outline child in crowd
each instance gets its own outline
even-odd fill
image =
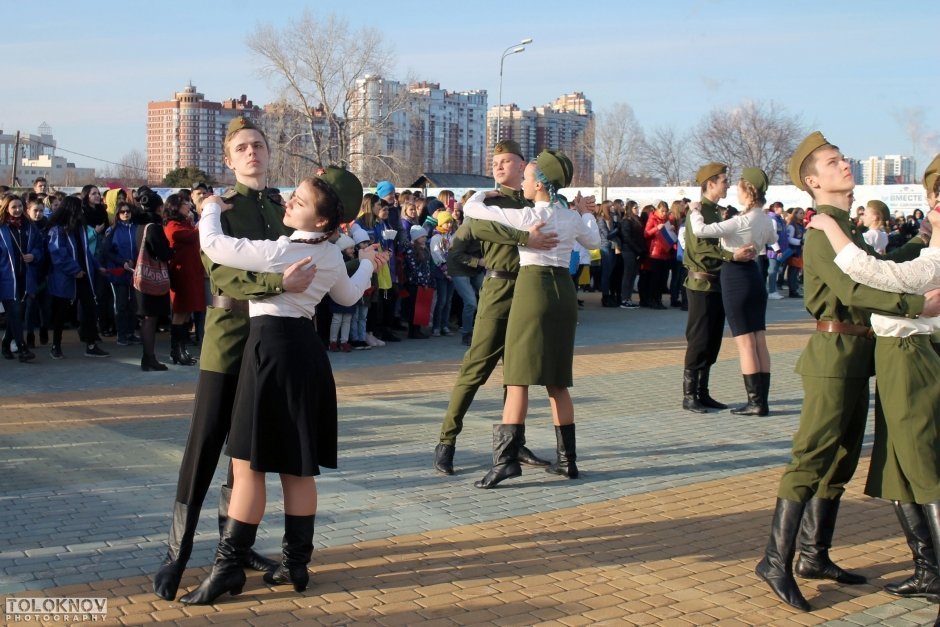
[[[333,352],[351,352],[352,348],[350,341],[349,342],[353,312],[358,309],[358,303],[346,306],[331,300],[330,305],[332,316],[330,331],[330,341],[328,351]],[[355,268],[350,268],[350,262],[355,260],[355,242],[347,235],[343,234],[336,240],[335,244],[342,252],[344,261],[347,266],[347,273],[351,275],[358,266],[358,262]]]
[[[409,326],[408,338],[413,339],[426,339],[429,337],[421,332],[420,325],[415,324],[415,310],[419,288],[431,286],[431,255],[427,245],[427,233],[423,226],[413,225],[410,230],[410,245],[406,247],[404,255],[406,275],[406,289],[408,296],[403,312]]]
[[[356,304],[352,314],[350,326],[350,345],[355,350],[370,350],[374,345],[368,341],[371,334],[367,334],[367,318],[372,296],[377,285],[377,278],[374,274],[371,278],[371,285],[360,300]],[[349,233],[353,240],[356,251],[368,248],[371,244],[371,238],[367,232],[354,223],[349,227]],[[378,342],[374,337],[373,341]]]
[[[448,325],[454,288],[453,281],[447,273],[446,262],[456,224],[450,212],[442,210],[436,215],[437,223],[429,245],[433,263],[432,272],[436,295],[432,323],[432,337],[447,336],[452,334]]]

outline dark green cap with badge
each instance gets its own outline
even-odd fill
[[[721,174],[727,174],[728,165],[716,162],[712,162],[700,167],[696,174],[696,184],[703,185],[708,179]]]
[[[817,149],[824,146],[831,145],[829,141],[819,131],[815,131],[806,137],[799,145],[790,159],[788,165],[788,174],[793,184],[801,190],[806,191],[806,187],[805,182],[801,180],[800,173],[801,168],[805,160]]]
[[[232,119],[227,128],[226,137],[229,137],[242,130],[262,130],[251,120],[244,116],[239,116],[233,119]]]
[[[353,174],[344,168],[336,166],[328,166],[320,173],[316,174],[315,178],[319,179],[329,185],[337,195],[342,205],[341,220],[345,222],[355,219],[363,201],[363,187],[359,179]]]
[[[556,192],[561,189],[567,187],[571,182],[573,174],[573,168],[571,160],[560,151],[545,149],[540,153],[536,159],[536,167],[555,188]]]
[[[507,153],[514,154],[525,160],[525,157],[519,144],[513,140],[502,140],[495,145],[494,150],[494,155]]]
[[[923,183],[924,187],[928,192],[932,192],[936,186],[938,180],[940,180],[940,154],[937,154],[925,171],[923,178]]]
[[[765,194],[769,186],[769,181],[765,172],[759,168],[749,167],[742,170],[741,178],[751,184],[761,194]]]

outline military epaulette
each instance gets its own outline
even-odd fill
[[[238,194],[234,187],[222,194],[221,198],[226,201],[229,201],[235,198]]]

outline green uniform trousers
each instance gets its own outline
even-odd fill
[[[478,314],[475,320],[471,345],[465,354],[463,362],[456,381],[442,425],[440,442],[447,444],[454,445],[458,434],[462,431],[463,419],[471,404],[478,389],[484,384],[497,365],[504,352],[506,332],[508,322],[507,318],[492,318],[482,317]]]
[[[940,500],[940,358],[926,335],[916,335],[907,338],[877,337],[875,349],[875,364],[877,383],[875,422],[875,438],[865,493],[870,496],[910,503],[924,504]]]
[[[793,439],[792,460],[785,470],[778,487],[778,498],[804,503],[813,497],[831,500],[840,498],[858,463],[866,424],[870,397],[868,378],[835,378],[802,376],[804,399],[801,412],[799,427]]]

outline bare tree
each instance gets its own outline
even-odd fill
[[[116,175],[126,187],[137,187],[145,184],[147,180],[147,158],[145,154],[139,150],[135,149],[123,156],[120,161],[120,165],[116,167]]]
[[[287,103],[298,110],[307,122],[304,132],[309,134],[310,160],[313,165],[348,164],[358,157],[367,160],[388,157],[381,150],[377,153],[367,152],[365,147],[374,148],[377,143],[363,140],[383,137],[388,131],[395,106],[378,116],[365,115],[371,103],[361,101],[357,87],[367,78],[385,74],[392,65],[393,57],[380,30],[367,28],[352,31],[346,20],[331,14],[323,18],[306,9],[301,16],[280,30],[269,24],[259,25],[249,38],[247,44],[261,62],[261,72],[280,85]]]
[[[737,173],[743,167],[760,167],[765,171],[772,183],[783,181],[787,162],[800,139],[805,135],[805,126],[798,116],[788,114],[784,108],[773,101],[759,102],[745,101],[741,106],[730,110],[716,109],[707,114],[692,135],[692,143],[702,161],[717,161],[728,164]]]
[[[916,163],[918,153],[926,153],[928,157],[940,151],[940,133],[927,128],[925,120],[925,111],[923,107],[910,107],[894,113],[895,119],[899,125],[903,127],[906,134],[911,143],[911,155]],[[920,173],[914,172],[914,181],[920,180]]]
[[[645,170],[649,175],[660,180],[662,184],[669,186],[683,184],[690,179],[689,160],[689,140],[688,135],[679,135],[673,127],[657,127],[645,140],[641,151]]]
[[[616,103],[608,109],[597,113],[588,130],[584,135],[587,140],[583,148],[589,157],[593,157],[595,175],[602,187],[623,185],[640,173],[640,162],[641,150],[644,144],[644,134],[629,103]]]

